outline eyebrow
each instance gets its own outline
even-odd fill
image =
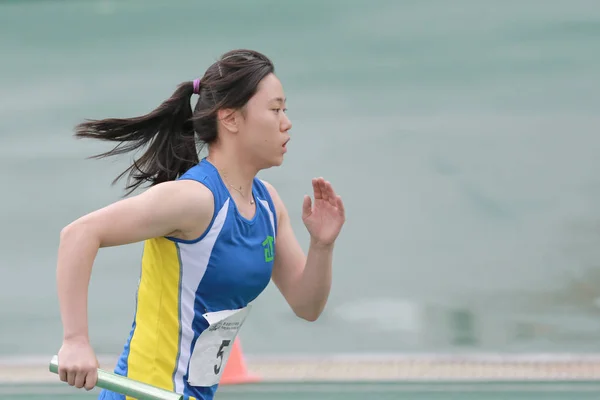
[[[269,101],[276,101],[281,103],[285,103],[286,102],[286,98],[278,97],[274,97],[276,98],[273,98]]]

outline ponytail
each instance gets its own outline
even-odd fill
[[[192,119],[192,109],[190,103],[191,96],[198,90],[196,81],[189,81],[179,85],[172,96],[151,112],[142,116],[125,119],[112,118],[100,120],[88,120],[77,125],[75,129],[75,138],[91,138],[119,143],[111,150],[91,157],[98,159],[130,152],[147,146],[145,152],[138,158],[134,160],[133,164],[115,178],[113,184],[123,177],[128,174],[129,176],[126,188],[129,194],[148,181],[151,186],[167,181],[174,180],[194,165],[199,161]]]
[[[91,138],[118,143],[112,150],[92,157],[97,159],[121,154],[146,147],[145,151],[133,164],[114,179],[113,184],[128,173],[129,177],[126,188],[129,194],[146,182],[152,185],[176,179],[199,162],[198,150],[205,145],[210,145],[218,139],[218,123],[217,118],[219,109],[241,109],[257,91],[260,83],[267,75],[274,72],[273,63],[264,55],[253,50],[237,49],[224,54],[221,59],[210,66],[201,78],[182,83],[177,88],[171,97],[147,115],[126,119],[88,120],[76,126],[76,138]],[[198,100],[192,113],[190,101],[192,94],[198,94]]]

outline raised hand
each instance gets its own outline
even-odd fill
[[[314,205],[311,201],[310,196],[305,195],[303,204],[302,217],[304,223],[311,236],[311,243],[322,245],[329,245],[333,244],[338,236],[345,221],[345,212],[343,203],[340,196],[336,195],[335,191],[330,183],[322,178],[314,178],[312,182],[314,194]]]

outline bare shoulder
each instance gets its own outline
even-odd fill
[[[196,181],[190,180],[177,180],[161,183],[151,187],[142,193],[124,201],[129,201],[140,207],[151,209],[158,213],[162,210],[167,210],[171,214],[185,213],[188,217],[192,217],[207,214],[212,214],[214,202],[212,192],[204,185]]]
[[[200,235],[208,225],[214,212],[214,202],[212,192],[205,186],[198,182],[190,180],[178,180],[158,184],[137,195],[123,199],[83,216],[63,229],[63,233],[85,230],[94,234],[100,242],[101,247],[113,246],[141,241],[149,238],[161,236],[173,236],[185,239],[194,238]]]
[[[144,194],[149,199],[155,197],[168,202],[173,205],[177,205],[185,207],[188,211],[192,211],[196,210],[205,213],[207,205],[213,207],[214,200],[212,191],[207,187],[201,183],[196,181],[183,179],[174,181],[165,182],[149,188]]]
[[[202,183],[192,180],[183,179],[169,182],[165,182],[148,189],[147,194],[147,201],[149,205],[153,205],[165,207],[171,210],[170,215],[174,220],[179,221],[175,230],[169,233],[170,236],[174,236],[186,239],[194,239],[204,230],[212,218],[214,211],[214,197],[212,191]]]

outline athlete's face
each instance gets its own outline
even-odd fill
[[[284,91],[281,82],[274,74],[269,74],[260,83],[256,94],[251,98],[247,104],[239,125],[239,139],[245,151],[249,153],[261,169],[282,165],[284,155],[287,151],[286,145],[290,137],[288,132],[292,125],[286,114],[286,104]]]

